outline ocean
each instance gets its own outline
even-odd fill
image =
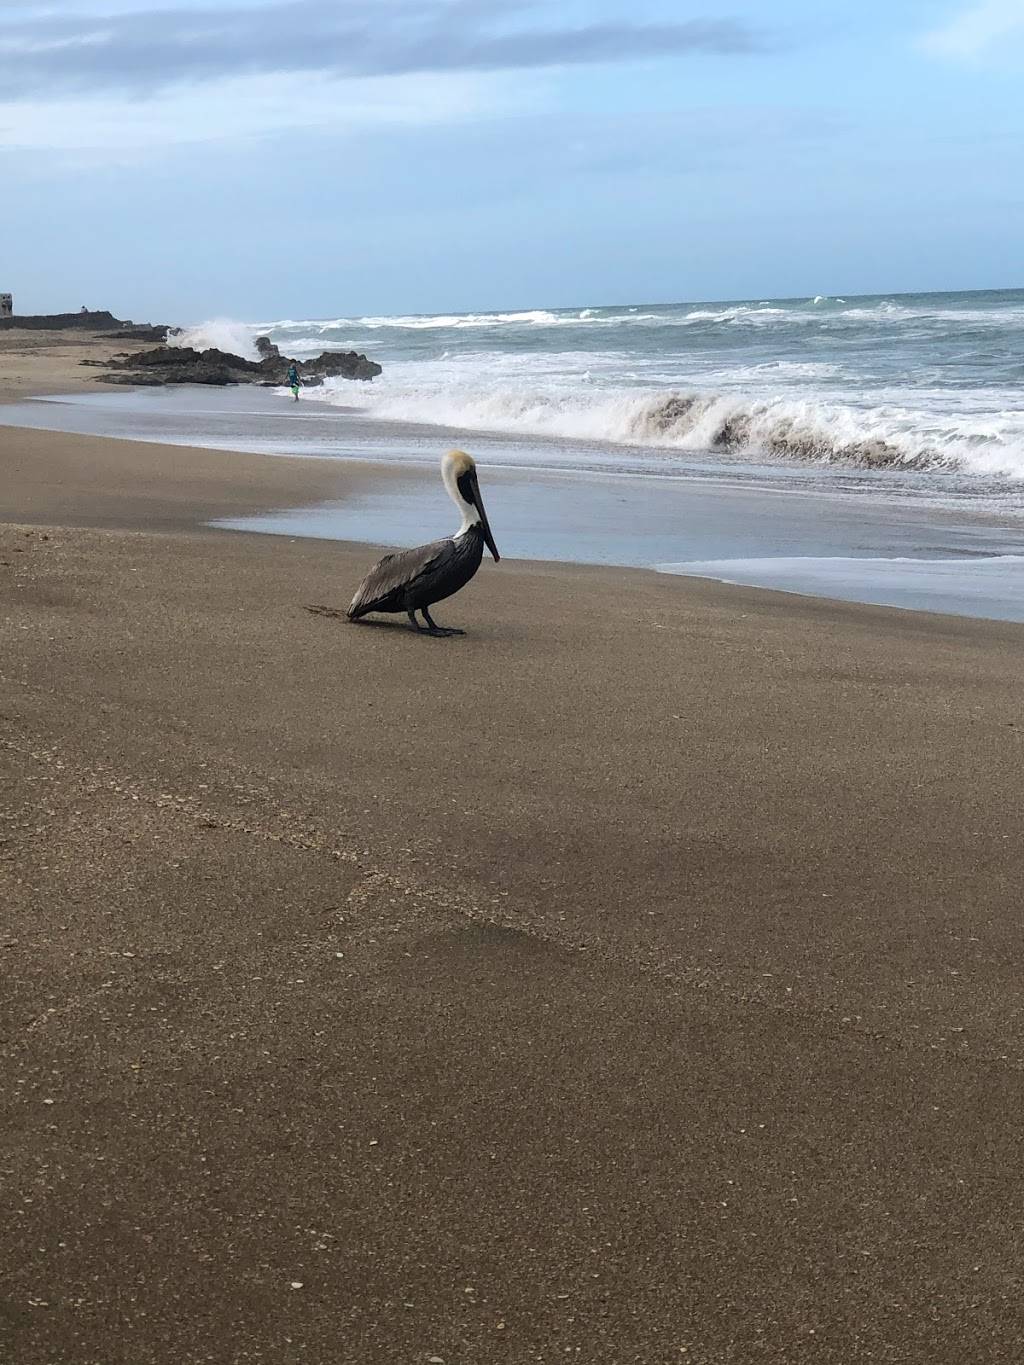
[[[276,322],[260,325],[284,350],[305,357],[325,348],[356,349],[381,360],[386,372],[368,391],[353,398],[350,385],[338,381],[322,396],[384,419],[511,435],[613,445],[621,449],[603,460],[625,469],[684,469],[686,457],[701,456],[727,468],[741,462],[944,473],[967,491],[997,490],[1024,480],[1024,290],[1009,291],[617,307]]]
[[[457,442],[473,450],[495,491],[490,520],[507,555],[645,566],[828,596],[1024,621],[1024,289],[987,292],[815,298],[450,314],[206,322],[184,329],[179,342],[253,354],[256,335],[267,334],[288,354],[304,359],[325,349],[360,350],[382,364],[385,372],[369,385],[332,379],[293,404],[285,391],[153,391],[92,395],[36,405],[29,423],[217,447],[423,465]],[[389,544],[419,543],[449,529],[443,491],[425,502],[422,478],[379,495],[235,524],[240,529],[329,536]]]

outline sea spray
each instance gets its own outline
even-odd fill
[[[251,360],[261,359],[255,347],[255,337],[260,333],[252,325],[227,319],[216,319],[190,325],[172,331],[168,337],[168,345],[175,347],[189,347],[201,351],[213,348]]]

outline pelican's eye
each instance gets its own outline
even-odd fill
[[[473,488],[473,470],[467,470],[457,477],[457,486],[460,494],[465,501],[472,505],[475,503]]]

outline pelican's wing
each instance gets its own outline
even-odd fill
[[[444,539],[422,546],[386,555],[370,570],[357,589],[348,612],[349,617],[354,619],[374,611],[391,612],[404,610],[404,596],[410,588],[444,571],[445,563],[456,553],[452,539]]]

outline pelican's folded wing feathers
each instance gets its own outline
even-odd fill
[[[456,552],[452,539],[444,539],[427,545],[386,555],[370,570],[357,589],[348,612],[349,618],[356,619],[370,612],[393,612],[406,610],[405,598],[409,592],[423,587],[428,579],[443,572],[447,561]]]

